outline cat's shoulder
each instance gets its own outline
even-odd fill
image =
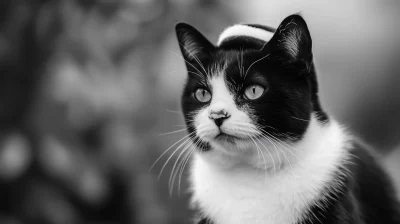
[[[357,201],[363,216],[367,223],[394,223],[400,223],[400,209],[393,183],[389,174],[385,169],[382,162],[382,156],[376,152],[373,148],[364,143],[359,140],[354,140],[353,145],[350,151],[351,158],[350,171],[353,178],[350,179],[348,186]]]
[[[358,139],[352,138],[348,145],[348,151],[349,155],[345,165],[340,168],[336,175],[341,175],[345,174],[346,178],[340,188],[333,192],[331,188],[327,188],[324,194],[328,196],[315,202],[310,208],[306,219],[301,221],[300,224],[322,223],[326,224],[351,223],[359,224],[380,223],[386,223],[391,224],[400,223],[400,209],[393,185],[389,176],[381,164],[381,156],[371,147]]]

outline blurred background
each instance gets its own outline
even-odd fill
[[[315,59],[319,75],[322,103],[326,110],[356,134],[378,149],[384,156],[384,162],[396,182],[400,187],[400,31],[400,0],[377,1],[368,0],[344,1],[254,1],[169,0],[163,1],[145,0],[2,0],[0,4],[0,224],[155,224],[162,223],[171,224],[188,223],[192,214],[188,207],[187,183],[185,171],[179,195],[176,188],[170,197],[168,190],[168,177],[177,156],[173,157],[158,181],[157,176],[170,154],[165,155],[149,172],[151,166],[162,153],[186,133],[180,132],[164,135],[159,134],[182,129],[184,124],[180,112],[179,98],[186,74],[174,33],[174,24],[179,21],[189,22],[200,30],[215,44],[219,34],[225,27],[240,22],[264,24],[277,27],[280,21],[290,14],[301,12],[307,21],[312,35]]]

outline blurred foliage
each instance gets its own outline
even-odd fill
[[[155,67],[160,59],[159,51],[166,38],[172,34],[175,20],[173,16],[196,8],[196,12],[187,16],[192,16],[211,9],[220,10],[218,2],[204,1],[84,1],[6,0],[1,3],[0,22],[0,185],[0,223],[66,224],[77,223],[187,223],[189,212],[187,208],[187,197],[170,200],[164,184],[156,182],[156,174],[148,171],[152,163],[165,146],[152,131],[162,117],[157,116],[161,103],[153,84],[157,78]],[[214,19],[224,21],[229,13],[217,15]]]
[[[389,151],[399,142],[398,115],[400,110],[399,67],[397,62],[400,32],[393,30],[386,35],[378,34],[393,25],[387,21],[398,21],[400,9],[396,1],[377,6],[370,2],[362,7],[333,3],[327,7],[316,1],[305,3],[290,1],[286,3],[250,1],[171,0],[167,1],[139,0],[3,0],[0,4],[0,224],[50,224],[93,223],[116,224],[189,223],[190,215],[186,181],[182,181],[180,193],[169,196],[168,187],[169,172],[177,156],[170,156],[171,160],[158,181],[157,176],[170,154],[166,155],[149,171],[152,164],[167,148],[183,136],[184,131],[159,137],[160,133],[182,129],[184,125],[179,110],[179,98],[185,75],[185,68],[177,46],[173,27],[176,22],[183,20],[197,27],[215,42],[220,31],[235,22],[261,23],[276,26],[283,17],[305,9],[304,15],[309,19],[320,78],[324,106],[368,141],[384,151]],[[371,18],[366,25],[356,18]],[[366,32],[373,24],[376,30]]]

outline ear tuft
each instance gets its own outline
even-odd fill
[[[282,21],[282,22],[277,29],[274,36],[271,40],[272,44],[278,47],[278,50],[285,54],[289,59],[294,60],[303,60],[308,61],[312,60],[312,42],[310,34],[306,23],[304,19],[299,15],[291,15]]]
[[[181,51],[183,55],[186,60],[199,60],[210,54],[209,53],[213,50],[214,46],[196,29],[190,25],[186,23],[180,23],[176,24],[175,28],[177,36]]]

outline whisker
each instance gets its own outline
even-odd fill
[[[166,162],[164,164],[158,176],[158,180],[161,176],[163,171],[168,163],[176,152],[184,145],[186,145],[187,142],[191,140],[190,137],[188,138],[176,148],[173,152],[168,158]]]
[[[300,118],[294,116],[290,116],[293,118],[297,120],[304,121],[304,122],[308,122],[311,120],[308,120]]]
[[[175,162],[171,171],[170,177],[169,180],[169,187],[170,195],[172,195],[173,187],[174,184],[177,171],[176,170],[178,162],[180,162],[183,160],[180,160],[181,156],[189,149],[191,145],[189,141],[188,143],[186,143],[180,154],[178,156]]]
[[[206,79],[206,75],[205,75],[192,64],[180,55],[173,51],[169,50],[167,50],[181,58],[192,67],[198,72],[199,72],[199,74],[203,75],[198,77],[205,79]]]
[[[272,155],[269,151],[267,147],[258,139],[256,137],[256,141],[257,139],[264,148],[265,148],[269,155],[272,161],[274,169],[274,175],[276,175],[276,165],[274,159]]]
[[[251,136],[249,136],[250,138],[253,142],[256,147],[257,153],[258,163],[260,163],[260,151],[261,151],[257,145],[257,144],[253,139]],[[258,174],[259,167],[257,164],[257,172]],[[266,167],[266,162],[264,157],[264,163]]]
[[[257,60],[250,65],[246,71],[246,72],[244,76],[245,79],[246,77],[248,72],[254,64],[255,64],[260,61],[269,56],[269,54],[267,54],[267,55]]]
[[[159,134],[159,136],[163,136],[173,134],[182,132],[188,130],[185,128],[182,129],[173,131],[165,133]]]
[[[255,124],[256,127],[260,129],[263,129],[267,127],[268,128],[270,128],[278,132],[281,132],[279,130],[271,126],[263,124],[264,125]]]
[[[152,165],[149,170],[150,171],[151,171],[159,160],[172,148],[180,142],[181,142],[185,139],[190,137],[194,132],[192,132],[188,134],[177,141],[163,152]]]
[[[243,68],[244,70],[243,65],[243,50],[241,47],[239,50],[239,54],[237,56],[238,64],[239,74],[242,78],[244,74],[243,75],[243,71],[244,73]]]
[[[297,155],[292,152],[292,150],[297,151],[295,148],[288,144],[276,138],[276,137],[265,131],[261,130],[262,132],[270,137],[275,140],[279,144],[283,147],[287,149],[293,156],[295,156],[298,161],[300,160],[297,156]],[[283,145],[285,144],[286,146]]]
[[[208,74],[206,71],[206,70],[201,62],[196,55],[192,54],[183,44],[180,44],[182,47],[186,49],[186,51],[190,52],[189,53],[196,61],[201,67],[207,76]]]
[[[182,168],[180,169],[178,181],[178,195],[179,197],[180,193],[181,180],[185,167],[190,159],[191,156],[195,150],[193,147],[192,151],[191,149],[185,159],[186,160],[183,164]]]
[[[261,134],[264,138],[265,139],[272,144],[274,148],[277,153],[279,164],[278,168],[280,168],[280,167],[282,163],[279,153],[277,145],[266,136],[261,133]],[[279,149],[281,152],[283,151]]]
[[[276,152],[279,148],[279,150],[283,155],[287,161],[289,165],[291,168],[292,169],[293,169],[292,165],[290,161],[286,155],[286,153],[279,147],[273,142],[275,141],[272,141],[269,137],[264,134],[262,134],[263,137],[272,144],[273,144],[275,149],[276,149]],[[276,143],[279,144],[279,142]],[[278,154],[279,156],[279,151]],[[280,161],[280,156],[279,159]]]
[[[259,51],[262,51],[267,44],[269,42],[265,42],[261,48],[260,47]]]
[[[172,195],[174,183],[175,183],[176,176],[178,175],[178,196],[180,196],[180,192],[181,178],[183,174],[184,169],[192,154],[200,141],[200,139],[197,139],[195,143],[190,145],[189,145],[188,149],[185,149],[186,153],[187,152],[185,156],[183,158],[178,165],[178,169],[176,173],[175,171],[173,178],[172,179],[172,183],[169,184],[170,195]],[[178,174],[179,171],[179,176]],[[189,152],[188,150],[189,148]],[[191,146],[193,147],[190,147]]]
[[[166,109],[165,112],[174,113],[182,115],[183,113],[180,111],[178,111]]]

